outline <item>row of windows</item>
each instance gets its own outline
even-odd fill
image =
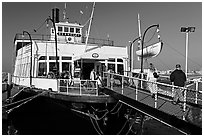
[[[62,56],[62,60],[72,60],[72,57],[68,56]],[[47,60],[47,57],[46,56],[42,56],[38,59],[41,60]],[[115,62],[116,60],[115,58],[112,58],[108,59],[108,62]],[[49,60],[56,60],[56,57],[54,56],[49,56]],[[123,62],[123,60],[119,58],[117,58],[117,63],[118,62]],[[59,61],[59,56],[57,58]]]
[[[72,60],[72,57],[68,56],[62,56],[62,60]],[[47,56],[42,56],[38,59],[41,60],[47,60]],[[49,60],[56,60],[56,56],[49,56]],[[57,60],[59,60],[59,56],[58,55]]]
[[[38,72],[38,76],[46,76],[47,75],[47,71],[51,72],[55,72],[56,71],[55,68],[56,70],[55,65],[57,63],[53,62],[49,62],[49,70],[47,70],[47,63],[43,62],[41,62],[39,63]],[[62,62],[62,70],[60,71],[64,72],[67,71],[71,72],[72,70],[72,66],[70,62]],[[57,65],[59,69],[59,61],[57,64]]]
[[[111,58],[107,61],[110,62],[115,62],[116,60],[115,58]],[[117,63],[118,62],[123,62],[123,60],[119,58],[117,58]]]
[[[81,33],[80,28],[68,27],[63,26],[65,27],[62,26],[58,26],[58,32],[65,32],[78,33],[80,34]]]

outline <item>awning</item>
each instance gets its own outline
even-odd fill
[[[73,59],[74,61],[83,59],[84,60],[97,60],[98,61],[103,60],[107,60],[108,59],[107,55],[104,54],[102,50],[102,48],[98,48],[90,51],[88,51],[80,55],[73,57]]]

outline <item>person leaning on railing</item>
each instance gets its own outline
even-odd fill
[[[186,85],[186,74],[181,70],[181,66],[182,65],[178,64],[177,63],[176,68],[170,75],[170,81],[171,81],[173,85],[181,87],[185,87]],[[175,93],[173,99],[173,104],[176,104],[180,102],[178,101],[182,102],[184,101],[184,97],[183,94],[184,90],[180,88],[175,88]]]

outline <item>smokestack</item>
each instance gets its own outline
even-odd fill
[[[53,8],[52,11],[52,18],[55,23],[59,23],[59,9],[57,8]]]

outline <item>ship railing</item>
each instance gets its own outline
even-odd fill
[[[200,120],[202,116],[201,112],[202,110],[202,92],[196,89],[199,89],[197,88],[193,89],[193,88],[184,87],[180,87],[165,83],[159,82],[152,82],[147,80],[143,78],[145,74],[138,76],[140,77],[133,77],[112,73],[104,72],[103,75],[103,82],[105,86],[106,87],[126,96],[127,96],[145,104],[160,110],[184,120],[187,119],[191,121],[192,123],[200,125]],[[180,102],[173,102],[173,100],[175,96],[178,92],[176,91],[180,91],[183,93],[181,99],[180,97]],[[163,107],[165,103],[168,104],[169,102],[169,108],[167,108],[167,110]],[[149,90],[154,91],[155,95],[151,96],[151,91]]]
[[[110,40],[103,39],[89,38],[88,41],[89,44],[98,44],[102,46],[114,46],[114,41]],[[86,39],[86,38],[84,35],[82,38],[82,43],[85,43]]]
[[[110,40],[102,39],[93,38],[89,38],[88,40],[88,44],[97,44],[103,46],[112,46],[114,45],[114,41]],[[32,39],[32,40],[36,40],[49,41],[54,41],[54,36],[52,35],[36,34],[30,34]],[[14,39],[14,41],[17,40],[30,40],[29,36],[21,34],[22,33],[17,33]],[[85,43],[86,39],[86,37],[84,36],[82,36],[82,40],[81,43]]]
[[[80,80],[64,79],[58,79],[58,91],[59,93],[63,93],[69,95],[73,95],[94,96],[98,96],[98,82],[95,80]]]

